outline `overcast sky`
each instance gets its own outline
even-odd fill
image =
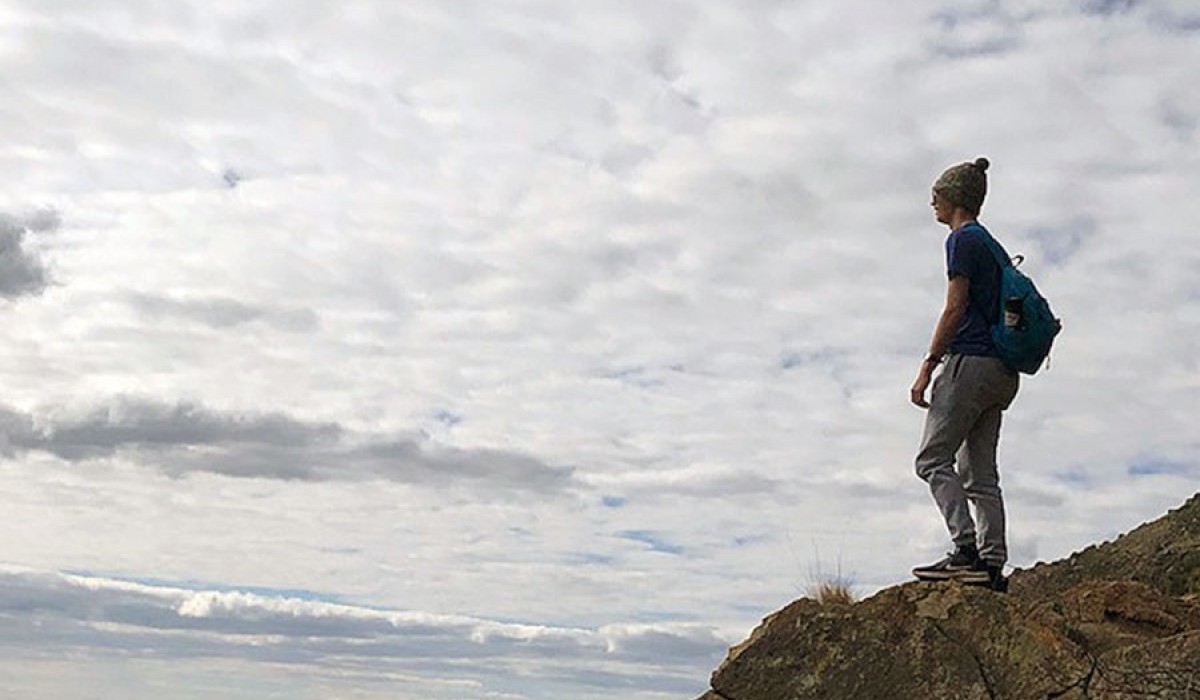
[[[727,647],[822,576],[842,573],[865,595],[906,578],[949,546],[942,522],[911,466],[924,415],[905,401],[944,297],[943,228],[931,218],[928,188],[944,167],[985,154],[993,162],[983,221],[1024,263],[1065,323],[1048,371],[1026,380],[1002,431],[1001,470],[1009,507],[1012,564],[1022,568],[1115,535],[1180,503],[1200,484],[1200,249],[1193,207],[1200,174],[1200,7],[1190,0],[1070,0],[1064,2],[638,1],[0,0],[0,444],[0,691],[25,700],[146,699],[686,700],[699,694]]]

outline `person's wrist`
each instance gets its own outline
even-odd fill
[[[941,363],[942,359],[940,355],[929,354],[924,360],[923,363],[928,365],[935,366]]]

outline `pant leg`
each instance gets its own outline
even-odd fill
[[[997,405],[984,411],[969,432],[959,453],[958,464],[966,497],[974,507],[980,557],[990,564],[1003,565],[1007,559],[1005,528],[1005,510],[1000,486],[996,455],[1002,416],[1001,408]]]
[[[956,455],[979,415],[970,396],[970,387],[959,381],[964,356],[955,355],[950,357],[933,383],[921,446],[915,461],[916,474],[929,485],[933,498],[945,521],[951,538],[957,546],[976,544],[976,528],[969,509],[967,495],[961,478],[956,469]]]
[[[1003,413],[1015,398],[1019,385],[1018,376],[1005,368],[998,359],[978,357],[970,359],[960,378],[977,386],[977,399],[982,409],[968,433],[959,453],[958,466],[966,496],[974,507],[978,533],[980,557],[991,564],[1002,565],[1007,561],[1005,511],[997,464],[997,449]]]

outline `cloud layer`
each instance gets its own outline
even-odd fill
[[[634,689],[635,698],[694,690],[694,676],[720,656],[730,641],[701,626],[676,624],[611,625],[597,629],[561,628],[498,622],[464,617],[366,608],[312,599],[231,591],[180,588],[76,575],[49,575],[11,569],[0,572],[0,615],[7,619],[0,645],[29,657],[75,649],[81,665],[100,662],[122,666],[121,656],[136,654],[167,663],[199,658],[227,660],[244,672],[257,664],[290,667],[310,676],[351,675],[366,687],[390,687],[401,697],[485,698],[514,683],[512,676],[519,675],[527,697],[552,697],[561,688],[580,688],[584,697],[597,697],[598,689],[619,685]],[[643,665],[646,657],[657,660],[653,669]],[[231,697],[254,697],[244,689]],[[119,681],[105,691],[121,692]]]
[[[102,697],[236,697],[262,687],[284,697],[365,697],[688,698],[702,687],[716,640],[734,640],[825,572],[840,568],[865,592],[896,582],[946,548],[946,533],[911,465],[923,415],[904,401],[944,296],[943,230],[930,217],[927,188],[943,167],[985,154],[993,163],[984,221],[1024,263],[1066,323],[1049,370],[1025,382],[1003,430],[1001,456],[1014,566],[1056,557],[1157,515],[1196,489],[1200,452],[1190,411],[1200,390],[1200,256],[1183,207],[1200,185],[1200,21],[1189,2],[819,2],[389,3],[366,1],[106,3],[9,0],[0,11],[0,67],[6,77],[0,162],[11,186],[0,195],[0,281],[5,332],[0,340],[0,530],[11,533],[0,605],[10,629],[47,640],[0,670],[0,689],[23,698],[100,697],[106,664],[119,663],[142,683]],[[418,655],[421,640],[461,663],[434,665]],[[71,674],[56,662],[66,648],[86,660]]]
[[[571,469],[546,465],[531,457],[494,450],[463,450],[436,446],[409,436],[353,436],[335,423],[310,424],[280,414],[246,415],[215,412],[194,404],[163,404],[146,400],[125,399],[76,415],[39,420],[15,410],[0,407],[0,441],[12,459],[34,450],[48,453],[72,463],[116,457],[132,460],[177,476],[196,471],[246,478],[311,480],[348,479],[381,479],[431,485],[481,481],[485,487],[554,492],[571,485]]]
[[[27,216],[16,216],[0,213],[0,296],[9,299],[42,293],[49,283],[48,273],[38,253],[30,248],[27,239],[28,234],[40,234],[54,231],[62,224],[59,215],[53,210],[44,210]]]

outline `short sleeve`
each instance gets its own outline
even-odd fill
[[[980,243],[976,237],[966,235],[961,230],[953,233],[948,237],[946,243],[947,273],[949,278],[963,276],[976,281],[980,273]]]

